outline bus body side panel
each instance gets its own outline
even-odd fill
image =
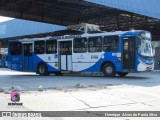
[[[21,71],[22,71],[22,56],[20,55],[15,55],[17,56],[10,55],[8,58],[8,68],[12,70]]]
[[[107,52],[103,54],[102,54],[100,59],[91,66],[88,68],[81,71],[84,72],[100,72],[101,71],[101,67],[103,63],[108,62],[109,62],[113,63],[117,72],[120,71],[121,71],[121,60],[120,62],[118,58],[121,56],[121,53],[115,53]]]
[[[109,52],[103,53],[105,52],[101,52],[99,53],[84,53],[80,54],[82,53],[75,54],[77,53],[72,54],[74,55],[73,62],[73,69],[74,71],[87,72],[99,72],[101,71],[101,67],[103,63],[108,61],[109,62],[113,63],[116,69],[117,72],[121,71],[121,62],[119,58],[121,58],[121,53],[118,52],[114,53]]]
[[[107,52],[109,53],[105,53],[104,56],[105,57],[103,61],[106,62],[104,61],[109,61],[114,64],[116,71],[117,72],[121,72],[122,71],[122,67],[121,56],[122,56],[121,52]]]
[[[87,68],[89,68],[95,64],[97,61],[98,63],[98,61],[101,57],[102,53],[95,53],[97,54],[93,53],[73,53],[73,58],[72,56],[73,62],[73,71],[78,72],[82,71],[83,72],[90,72],[95,71],[95,72],[99,69],[94,69],[90,70]]]
[[[55,58],[56,55],[53,54],[47,55],[46,54],[40,55],[33,54],[33,71],[36,72],[39,64],[41,63],[45,63],[47,65],[48,71],[49,72],[57,72],[58,70],[57,62],[55,61],[58,61],[58,58]]]

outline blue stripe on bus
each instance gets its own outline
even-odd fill
[[[53,67],[47,63],[42,60],[41,58],[34,54],[33,55],[33,61],[34,59],[33,64],[34,62],[33,67],[33,71],[37,72],[35,71],[37,71],[38,64],[41,62],[45,63],[47,66],[49,72],[55,72],[60,71],[58,69]]]
[[[111,51],[109,54],[108,52],[104,54],[105,58],[103,60],[102,58],[97,61],[94,65],[88,68],[81,71],[82,72],[100,72],[101,70],[101,66],[103,63],[107,61],[113,63],[117,72],[120,72],[122,69],[122,62],[120,61],[119,63],[118,60],[117,56],[112,56],[112,55]]]

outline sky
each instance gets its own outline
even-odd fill
[[[0,16],[0,23],[6,21],[14,19],[15,18],[12,18]]]

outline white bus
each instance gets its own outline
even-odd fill
[[[66,72],[70,73],[71,72],[103,72],[105,76],[114,76],[117,74],[120,76],[124,76],[131,72],[152,71],[154,68],[154,52],[151,41],[151,36],[150,32],[142,30],[123,31],[107,32],[99,32],[98,26],[92,26],[86,25],[85,27],[75,26],[69,28],[74,28],[85,31],[87,28],[87,32],[84,32],[84,34],[74,35],[52,36],[54,37],[36,38],[29,39],[15,40],[9,41],[8,66],[11,70],[26,71],[30,71],[35,72],[41,75],[48,75],[53,72],[56,75],[61,75]]]

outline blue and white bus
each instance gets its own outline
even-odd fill
[[[0,67],[8,67],[8,48],[1,48],[1,52],[2,51],[0,55]]]
[[[56,75],[62,75],[63,73],[78,72],[103,72],[105,76],[110,76],[108,77],[114,76],[117,74],[120,76],[126,76],[129,72],[133,72],[152,71],[154,68],[154,50],[151,41],[151,33],[147,31],[139,30],[134,30],[130,31],[119,31],[111,32],[93,33],[91,34],[87,33],[79,35],[69,35],[39,38],[16,40],[9,41],[8,64],[9,69],[13,70],[22,71],[31,71],[41,75],[48,75],[53,72]]]

